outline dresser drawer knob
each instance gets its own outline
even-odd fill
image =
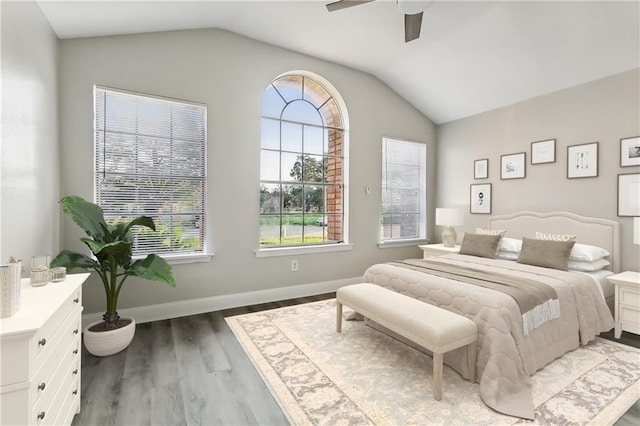
[[[79,298],[77,297],[72,301],[75,303],[79,303]]]
[[[73,370],[73,375],[77,375],[78,373],[78,369],[74,369],[76,370]]]
[[[38,341],[38,345],[41,346],[45,346],[47,341],[45,340],[47,339],[43,338],[42,339]]]
[[[77,395],[78,391],[76,388],[72,393],[73,395]]]
[[[45,417],[45,412],[43,411],[39,413],[37,417],[39,421],[40,420],[43,420]]]
[[[74,349],[73,351],[73,355],[79,354],[78,353],[78,349]]]
[[[79,330],[80,329],[75,328],[77,329],[74,329],[73,334],[78,334]]]
[[[42,391],[43,390],[44,390],[46,386],[45,382],[43,382],[39,385],[38,386],[38,390]]]

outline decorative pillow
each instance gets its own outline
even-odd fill
[[[538,232],[536,230],[536,239],[538,240],[557,241],[575,241],[576,237],[575,235],[569,234],[553,234]]]
[[[490,258],[495,258],[497,253],[499,244],[502,237],[501,235],[482,235],[469,233],[465,233],[463,239],[459,253],[474,256]]]
[[[511,238],[505,237],[500,241],[499,251],[518,253],[520,252],[522,244],[522,240]]]
[[[610,262],[605,259],[600,259],[593,261],[574,261],[570,259],[568,265],[568,269],[571,270],[587,272],[592,272],[601,270],[610,265]]]
[[[595,261],[603,258],[610,255],[608,251],[600,247],[589,245],[576,243],[570,254],[570,260],[577,261]]]
[[[522,248],[519,256],[516,262],[520,263],[568,271],[568,262],[570,253],[576,241],[554,241],[534,239],[527,238],[523,238]]]
[[[498,229],[487,229],[476,227],[476,229],[475,233],[479,235],[500,235],[504,236],[506,232],[506,230]]]
[[[517,260],[519,256],[519,252],[515,252],[499,250],[496,256],[496,258],[506,260]]]

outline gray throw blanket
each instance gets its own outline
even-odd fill
[[[436,259],[410,259],[405,261],[388,262],[389,264],[463,282],[480,286],[502,292],[512,297],[519,306],[523,323],[523,332],[525,336],[532,330],[546,322],[560,317],[560,304],[555,290],[550,286],[531,279],[493,272],[467,266],[466,267],[440,262]]]

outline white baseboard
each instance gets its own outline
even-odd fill
[[[333,292],[343,286],[361,282],[361,277],[353,277],[344,279],[314,283],[234,294],[202,298],[152,305],[119,310],[119,315],[133,317],[137,323],[142,323],[204,313],[226,309],[258,304]],[[82,315],[83,328],[96,321],[102,321],[103,312],[86,314]]]

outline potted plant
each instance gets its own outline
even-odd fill
[[[99,275],[105,290],[106,300],[106,311],[103,316],[103,321],[90,324],[85,328],[83,339],[88,351],[96,356],[106,356],[119,352],[127,347],[131,341],[135,332],[135,321],[131,318],[119,316],[117,310],[118,298],[124,282],[128,277],[133,276],[155,281],[162,281],[173,287],[176,285],[170,265],[162,258],[152,253],[143,259],[132,260],[132,250],[133,238],[130,230],[135,226],[145,226],[155,231],[154,221],[149,216],[140,216],[128,222],[122,221],[107,224],[101,207],[78,196],[66,196],[59,201],[64,212],[69,215],[78,226],[88,235],[80,240],[92,251],[93,257],[67,250],[61,251],[51,262],[50,267],[63,266],[70,272],[76,269],[92,269]]]

